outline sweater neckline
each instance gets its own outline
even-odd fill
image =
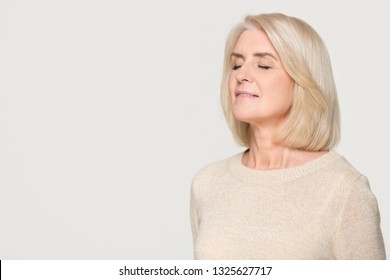
[[[229,170],[233,176],[239,180],[244,182],[256,184],[263,183],[269,183],[276,184],[284,182],[293,180],[303,176],[311,173],[334,162],[342,157],[337,153],[333,150],[331,150],[323,155],[317,158],[307,162],[303,164],[292,168],[269,170],[260,170],[249,168],[242,164],[242,158],[245,152],[245,151],[238,154],[232,157],[229,162]]]

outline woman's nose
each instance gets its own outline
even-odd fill
[[[248,70],[241,67],[242,68],[238,69],[238,72],[236,76],[238,82],[248,82],[250,83],[254,81],[253,76],[250,74]]]

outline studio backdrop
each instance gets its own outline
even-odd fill
[[[244,150],[234,142],[224,119],[219,100],[219,89],[225,40],[229,30],[247,14],[278,12],[301,18],[314,27],[322,37],[329,50],[338,91],[342,118],[342,140],[336,150],[343,155],[362,173],[367,176],[380,207],[382,229],[388,256],[390,244],[390,191],[388,163],[390,159],[389,107],[390,101],[389,67],[390,61],[388,30],[390,23],[385,0],[322,2],[305,0],[285,1],[249,0],[209,1],[149,0],[143,1],[107,0],[80,0],[54,1],[0,0],[0,259],[193,259],[193,254],[189,212],[190,187],[193,175],[205,164],[231,156]]]

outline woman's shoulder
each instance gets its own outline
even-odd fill
[[[333,151],[333,153],[337,156],[337,160],[333,161],[331,165],[330,163],[324,171],[324,178],[330,178],[334,186],[337,186],[336,193],[343,196],[349,195],[356,192],[360,193],[362,192],[371,195],[371,190],[369,181],[367,177],[362,173],[350,162],[343,156]]]
[[[200,168],[195,174],[194,176],[194,180],[200,180],[218,176],[218,177],[224,174],[228,171],[229,164],[233,159],[241,156],[242,158],[242,153],[240,153],[229,157],[209,163]]]
[[[333,162],[329,167],[330,171],[334,173],[335,179],[338,178],[342,178],[346,179],[348,178],[351,180],[357,180],[365,177],[359,170],[342,155],[334,151],[333,152],[336,156],[337,160],[333,161]]]

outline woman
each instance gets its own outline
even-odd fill
[[[194,177],[191,195],[191,217],[196,259],[386,259],[377,203],[366,178],[357,171],[341,156],[333,150],[339,139],[340,130],[338,101],[329,58],[326,48],[318,34],[306,23],[299,19],[280,14],[262,14],[255,16],[249,16],[241,23],[234,27],[227,39],[221,91],[221,99],[226,118],[236,141],[247,148],[245,152],[202,168]]]

